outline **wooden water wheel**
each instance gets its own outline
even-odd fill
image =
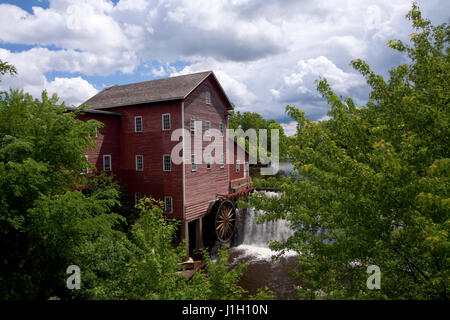
[[[215,228],[216,234],[219,240],[223,242],[226,242],[230,240],[233,234],[236,222],[236,215],[234,203],[228,200],[223,200],[217,209],[216,213],[215,224]]]

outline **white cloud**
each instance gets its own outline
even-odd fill
[[[89,82],[85,80],[80,77],[70,78],[60,78],[56,78],[44,87],[48,92],[50,94],[56,93],[68,105],[73,105],[77,106],[91,97],[99,91],[93,87]]]
[[[0,44],[24,44],[38,47],[18,52],[0,49],[0,57],[17,66],[19,73],[18,77],[5,79],[1,86],[10,85],[34,88],[43,88],[54,82],[69,97],[69,91],[62,86],[62,80],[47,81],[46,73],[52,71],[76,73],[66,79],[77,79],[79,74],[107,76],[117,72],[147,74],[151,77],[208,70],[213,70],[232,101],[244,111],[252,111],[287,122],[284,104],[291,103],[303,108],[310,117],[317,120],[325,115],[328,107],[317,93],[313,81],[322,76],[327,78],[334,89],[342,94],[355,96],[357,101],[364,101],[366,92],[361,89],[362,80],[347,66],[351,59],[362,58],[384,71],[397,62],[393,57],[393,52],[385,48],[386,41],[391,38],[406,39],[411,31],[404,16],[411,6],[411,0],[344,0],[332,2],[324,0],[313,1],[297,0],[196,0],[121,0],[116,4],[109,0],[51,0],[48,8],[34,7],[31,14],[13,5],[0,4]],[[450,8],[446,2],[433,0],[418,0],[423,11],[441,19],[447,19],[446,13]],[[87,92],[94,92],[84,82],[72,80],[72,84]],[[180,71],[173,68],[179,60],[189,64]],[[145,69],[144,64],[157,60],[160,65]]]
[[[297,133],[297,121],[290,121],[292,122],[285,123],[281,123],[281,125],[283,128],[286,136],[291,136]]]

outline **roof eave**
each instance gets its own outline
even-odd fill
[[[112,108],[129,106],[138,105],[155,103],[162,102],[173,101],[182,100],[185,98],[183,97],[176,97],[174,98],[162,99],[146,101],[134,103],[130,104],[131,103],[124,104],[120,104],[108,106],[95,107],[94,111],[95,110],[102,109],[107,109]],[[81,105],[79,106],[89,106],[89,104],[85,103]]]

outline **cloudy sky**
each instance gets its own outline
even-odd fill
[[[322,119],[329,108],[315,89],[314,80],[323,77],[327,78],[335,91],[340,95],[353,97],[358,104],[364,104],[368,93],[364,80],[348,66],[354,58],[364,58],[376,72],[385,75],[387,70],[396,65],[407,62],[405,58],[384,45],[391,39],[407,40],[412,30],[409,23],[404,17],[411,7],[411,0],[180,0],[51,0],[19,1],[0,1],[0,58],[16,66],[19,73],[16,77],[4,77],[0,88],[17,87],[38,96],[44,88],[59,95],[69,105],[78,105],[105,87],[207,70],[213,70],[230,98],[240,111],[253,111],[283,123],[290,132],[294,127],[285,112],[285,105],[291,104],[303,109],[312,120]],[[450,14],[450,1],[418,0],[422,13],[436,24],[448,21]]]

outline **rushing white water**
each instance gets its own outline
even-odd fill
[[[263,223],[257,223],[257,216],[263,213],[253,208],[250,208],[240,214],[238,224],[241,224],[238,243],[241,243],[232,250],[238,252],[242,255],[249,257],[254,261],[263,260],[270,260],[272,256],[277,255],[278,252],[271,250],[269,247],[271,241],[285,242],[293,233],[288,221],[284,220],[267,221]],[[279,194],[275,192],[265,192],[266,195],[272,197],[279,197]],[[296,255],[296,253],[288,250],[283,256],[291,256]]]

